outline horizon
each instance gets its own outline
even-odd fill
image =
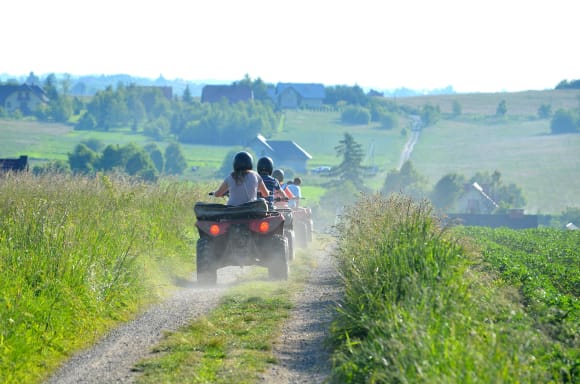
[[[532,91],[541,91],[554,90],[557,85],[562,81],[571,81],[579,79],[562,79],[551,87],[540,89],[534,89],[530,88],[513,91],[502,90],[496,91],[470,91],[462,92],[457,90],[452,84],[439,88],[419,88],[417,89],[403,86],[396,88],[381,88],[377,86],[363,86],[359,84],[348,84],[344,83],[328,84],[314,81],[309,83],[315,83],[324,85],[325,87],[340,86],[359,86],[366,92],[372,90],[386,93],[392,95],[399,91],[408,92],[418,95],[443,94],[459,94],[482,93],[506,93]],[[43,73],[41,74],[31,71],[34,75],[42,80],[49,75],[55,75],[59,81],[64,76],[69,76],[73,79],[80,79],[84,77],[128,77],[153,82],[155,82],[161,79],[171,83],[178,82],[184,82],[183,87],[185,84],[198,85],[228,85],[243,79],[245,75],[237,79],[196,79],[168,78],[160,74],[157,78],[138,76],[126,73],[102,74],[104,73],[82,74],[80,75],[67,72],[57,73]],[[30,76],[30,72],[26,74],[18,74],[0,73],[0,82],[14,80],[23,82]],[[267,81],[259,76],[250,79],[255,81],[259,78],[267,84],[288,83],[308,83],[299,81],[295,82],[285,81],[271,82]]]

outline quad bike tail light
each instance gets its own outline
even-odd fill
[[[258,227],[259,231],[259,232],[266,233],[269,231],[270,226],[268,221],[264,221],[260,223]]]
[[[252,220],[249,225],[251,231],[260,234],[264,234],[269,233],[276,229],[284,222],[284,218],[280,215],[281,216],[275,216],[257,220]]]
[[[229,223],[225,222],[221,222],[203,221],[199,221],[195,224],[200,230],[214,237],[216,237],[224,234],[228,231],[229,227]]]
[[[215,224],[212,224],[209,229],[210,234],[214,236],[215,236],[219,235],[220,231],[220,229],[219,225]]]

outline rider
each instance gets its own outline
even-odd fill
[[[292,193],[283,182],[284,178],[284,174],[283,170],[279,169],[277,169],[273,171],[272,176],[279,182],[281,186],[281,190],[285,192],[289,200],[287,201],[280,201],[275,203],[275,206],[283,208],[287,208],[289,206],[288,201],[290,201],[296,197],[292,194]]]
[[[299,206],[299,202],[302,196],[301,193],[301,189],[302,179],[299,177],[295,177],[292,183],[289,181],[287,185],[287,189],[291,191],[295,198],[294,200],[289,201],[289,207],[294,208]]]
[[[227,204],[234,206],[243,204],[252,201],[257,200],[257,193],[259,192],[266,197],[269,193],[262,179],[258,173],[252,170],[253,166],[253,158],[248,152],[242,151],[234,155],[233,166],[233,172],[225,178],[223,182],[213,195],[217,197],[225,196],[229,191],[229,198]]]
[[[287,195],[282,189],[278,180],[271,176],[273,171],[273,160],[269,157],[266,156],[259,159],[257,165],[257,172],[262,178],[266,187],[270,192],[267,196],[267,200],[269,204],[270,208],[274,209],[274,198],[279,198],[288,199]]]

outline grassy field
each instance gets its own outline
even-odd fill
[[[503,183],[514,183],[521,187],[527,200],[526,212],[531,213],[559,213],[567,207],[580,205],[580,152],[580,134],[549,135],[549,120],[534,120],[514,123],[508,122],[501,124],[469,124],[461,121],[443,120],[436,125],[423,130],[419,140],[414,149],[411,159],[418,172],[428,177],[432,185],[444,175],[448,173],[459,173],[469,178],[479,171],[493,172],[497,170],[501,171]]]
[[[68,159],[67,154],[73,152],[76,145],[85,140],[92,139],[97,139],[106,145],[113,144],[125,145],[130,143],[134,143],[143,146],[149,143],[156,143],[162,150],[168,143],[157,141],[140,134],[135,134],[129,129],[117,129],[109,132],[87,131],[76,131],[70,126],[62,124],[51,124],[28,121],[17,121],[0,119],[0,157],[4,158],[11,157],[18,157],[26,153],[31,160],[31,166],[47,160],[60,159],[64,160]],[[184,154],[189,165],[200,167],[202,178],[210,178],[214,171],[220,167],[226,155],[231,148],[225,147],[215,147],[196,145],[187,145],[182,145]]]
[[[411,106],[419,108],[426,104],[439,105],[442,114],[451,114],[453,110],[453,104],[456,100],[462,106],[462,115],[473,116],[486,116],[495,115],[497,107],[501,100],[505,100],[509,116],[536,116],[539,107],[544,104],[550,105],[553,112],[560,108],[567,109],[578,108],[580,103],[579,97],[580,93],[578,90],[543,90],[541,91],[530,91],[507,93],[480,93],[449,95],[431,95],[397,99],[397,104]]]

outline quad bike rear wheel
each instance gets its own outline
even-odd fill
[[[217,283],[217,269],[214,262],[215,258],[214,244],[210,239],[201,237],[197,242],[197,253],[196,258],[197,276],[197,280],[199,284],[214,285]]]
[[[286,237],[279,235],[274,235],[270,241],[270,247],[269,252],[270,259],[268,267],[269,277],[274,280],[287,280],[289,275],[288,254],[288,243]]]
[[[288,257],[289,261],[293,261],[295,258],[295,246],[296,242],[294,230],[286,230],[285,228],[284,232],[288,245]]]

